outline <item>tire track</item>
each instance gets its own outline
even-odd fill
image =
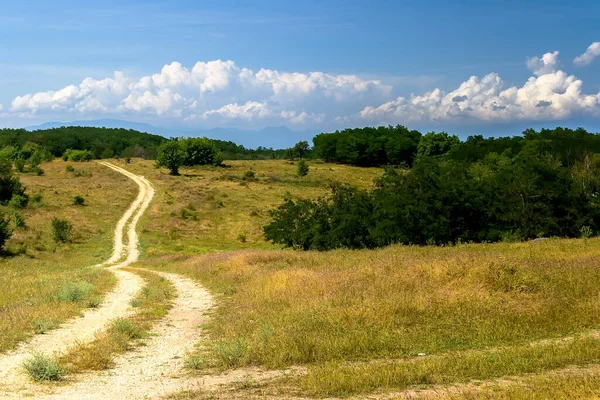
[[[136,225],[150,203],[154,195],[154,190],[152,186],[147,180],[108,162],[98,162],[101,164],[125,175],[134,181],[139,186],[139,194],[117,223],[112,256],[105,262],[97,266],[107,266],[115,275],[117,279],[117,286],[106,295],[103,304],[95,310],[88,309],[80,316],[43,335],[37,335],[28,341],[22,343],[14,350],[0,356],[0,396],[5,398],[22,397],[22,390],[26,390],[31,384],[22,370],[22,363],[34,352],[40,352],[46,354],[62,354],[78,343],[87,343],[93,341],[97,333],[106,327],[112,319],[129,315],[134,311],[129,303],[134,296],[140,291],[144,284],[143,279],[136,275],[120,269],[134,263],[139,257],[138,237],[136,231]],[[126,247],[123,241],[123,230],[128,226],[128,242]],[[125,255],[125,260],[118,262]]]

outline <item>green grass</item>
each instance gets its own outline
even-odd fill
[[[152,161],[137,161],[125,167],[133,172],[147,177],[156,187],[156,200],[141,222],[141,238],[149,255],[159,255],[165,252],[196,253],[216,250],[249,249],[272,249],[276,247],[264,241],[262,228],[270,218],[268,212],[289,196],[298,197],[318,197],[330,193],[329,184],[334,181],[354,184],[364,187],[372,187],[373,179],[381,174],[381,170],[376,168],[360,168],[309,162],[311,170],[308,176],[300,178],[296,174],[296,165],[282,160],[268,161],[226,161],[228,168],[210,167],[182,168],[180,176],[171,176],[166,171],[154,169]],[[254,173],[254,178],[244,180],[244,176],[251,169]]]
[[[93,177],[75,177],[65,171],[65,162],[55,161],[41,165],[46,175],[18,174],[31,198],[30,204],[18,213],[24,217],[25,226],[17,229],[7,243],[8,252],[13,254],[0,259],[0,332],[0,352],[13,348],[21,341],[40,331],[40,321],[50,321],[51,325],[41,330],[45,331],[76,315],[91,302],[98,303],[105,293],[115,285],[115,279],[109,271],[87,267],[106,260],[111,255],[113,231],[117,221],[137,194],[137,187],[125,177],[96,163],[75,163],[77,167]],[[51,222],[53,218],[68,219],[73,225],[72,243],[58,245],[52,238]],[[90,205],[86,207],[72,207],[73,196],[82,193],[88,198]],[[0,211],[12,214],[13,210],[8,206],[0,206]],[[80,287],[75,289],[72,282],[77,282]]]
[[[218,296],[219,306],[209,325],[200,350],[189,356],[192,369],[228,369],[249,366],[276,368],[305,365],[309,374],[293,382],[297,385],[289,390],[316,396],[358,394],[491,379],[508,375],[538,374],[575,364],[584,365],[598,362],[600,346],[597,338],[581,337],[573,341],[530,343],[546,339],[556,339],[600,328],[600,276],[597,272],[597,260],[600,256],[600,239],[574,240],[552,239],[540,242],[481,244],[464,244],[453,247],[392,246],[374,251],[335,250],[327,253],[282,251],[262,240],[262,227],[269,218],[268,212],[286,197],[318,197],[328,193],[327,182],[332,179],[366,188],[382,171],[311,162],[309,175],[301,180],[295,176],[295,166],[282,161],[231,162],[232,168],[199,168],[182,171],[182,177],[173,177],[150,168],[148,163],[138,162],[131,167],[154,182],[158,197],[143,223],[147,259],[142,262],[144,267],[184,274],[200,282]],[[244,172],[254,170],[256,181],[243,180]],[[219,253],[214,250],[239,250]]]
[[[65,372],[64,370],[57,360],[39,353],[36,353],[30,358],[24,361],[23,367],[30,378],[37,382],[52,381],[58,381],[64,378]]]

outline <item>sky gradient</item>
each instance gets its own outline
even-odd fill
[[[200,1],[149,2],[127,0],[89,3],[68,0],[57,2],[36,1],[2,2],[0,29],[0,126],[20,127],[48,121],[117,118],[164,126],[210,128],[219,126],[252,129],[283,125],[295,130],[329,130],[347,127],[384,124],[403,124],[409,127],[475,133],[496,132],[530,126],[582,126],[600,131],[600,3],[593,1],[518,1],[484,2],[467,0],[451,6],[445,1],[231,1],[210,2]]]

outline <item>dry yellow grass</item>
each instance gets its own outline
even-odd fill
[[[256,364],[272,369],[300,364],[308,366],[308,373],[294,382],[299,393],[321,396],[408,389],[419,385],[446,384],[552,370],[574,364],[598,363],[599,339],[595,336],[568,341],[541,342],[531,347],[530,342],[581,334],[600,327],[600,279],[595,262],[600,255],[599,240],[550,240],[538,242],[465,245],[444,248],[395,246],[373,251],[294,252],[277,250],[262,239],[262,226],[269,220],[267,212],[288,196],[313,198],[327,194],[329,178],[367,188],[382,171],[312,163],[308,178],[295,178],[295,166],[282,161],[235,162],[230,169],[202,168],[183,170],[180,178],[150,168],[149,162],[135,162],[131,169],[152,179],[159,195],[146,222],[142,238],[148,246],[145,267],[189,275],[220,295],[220,306],[208,328],[210,338],[205,351],[197,355],[209,366],[223,369]],[[259,182],[243,182],[242,175],[248,170],[254,170]],[[193,254],[232,249],[241,250],[197,256]]]
[[[7,243],[7,249],[17,255],[0,258],[0,285],[3,289],[0,293],[0,351],[5,351],[35,333],[49,329],[78,313],[82,308],[96,305],[106,291],[112,287],[115,281],[109,272],[88,267],[106,259],[111,253],[113,228],[123,211],[136,195],[135,189],[125,177],[95,163],[70,163],[75,167],[76,173],[65,171],[65,162],[55,161],[41,165],[45,172],[43,176],[24,174],[19,175],[30,196],[41,195],[41,202],[32,201],[28,207],[17,211],[25,217],[26,228],[16,228],[14,235]],[[51,238],[51,221],[54,217],[66,219],[73,224],[73,244],[56,244]],[[86,200],[86,206],[73,206],[74,195],[82,195]],[[83,295],[70,296],[73,301],[65,300],[72,291],[81,291]],[[2,205],[0,211],[11,214],[15,211]]]
[[[307,198],[315,198],[329,193],[329,183],[334,181],[353,184],[363,187],[371,186],[374,178],[380,175],[381,170],[374,168],[360,168],[311,162],[309,175],[302,178],[296,177],[296,165],[283,160],[265,161],[227,161],[228,168],[202,167],[181,169],[181,176],[171,176],[164,170],[154,169],[151,161],[134,160],[127,168],[137,174],[147,176],[157,189],[156,199],[144,220],[142,233],[143,245],[151,252],[163,251],[192,253],[212,251],[216,249],[227,250],[245,248],[275,248],[264,241],[262,228],[269,220],[268,211],[276,207],[288,196]],[[256,181],[243,181],[243,174],[250,170],[255,171]]]
[[[120,318],[113,321],[107,330],[99,334],[96,340],[88,344],[84,344],[74,347],[60,359],[60,363],[64,365],[67,371],[74,373],[91,370],[103,370],[113,367],[115,355],[125,352],[135,346],[135,341],[148,335],[153,323],[165,315],[170,307],[172,299],[175,295],[175,289],[169,281],[151,272],[141,270],[132,269],[128,271],[138,274],[144,278],[147,283],[138,296],[132,301],[132,305],[138,309],[134,316],[126,318]]]

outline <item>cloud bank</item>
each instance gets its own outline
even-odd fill
[[[54,119],[61,118],[135,117],[138,121],[148,118],[173,120],[201,126],[266,126],[275,124],[294,127],[340,126],[374,124],[453,123],[559,120],[577,116],[600,117],[600,93],[585,94],[582,89],[582,81],[560,69],[558,50],[538,57],[527,58],[526,65],[534,74],[521,86],[508,86],[495,71],[482,77],[472,76],[455,89],[448,92],[438,88],[429,92],[398,97],[394,96],[394,88],[376,79],[364,79],[356,75],[335,75],[322,72],[301,73],[262,69],[255,71],[242,67],[231,61],[198,62],[189,69],[176,61],[164,66],[160,72],[139,78],[131,77],[119,71],[104,79],[87,78],[77,85],[70,85],[58,90],[33,93],[14,98],[10,105],[0,106],[1,115],[16,118],[46,117]],[[577,65],[590,64],[600,53],[600,42],[591,45],[586,52],[574,60]]]

